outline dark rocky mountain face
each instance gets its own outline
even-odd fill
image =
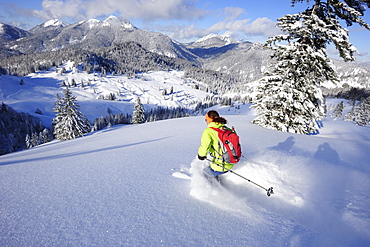
[[[0,23],[0,58],[3,58],[15,55],[18,55],[22,53],[17,50],[19,49],[10,49],[8,48],[8,44],[15,40],[30,36],[31,35],[33,35],[29,32],[13,26],[2,23]]]
[[[21,38],[26,37],[31,35],[31,33],[29,32],[13,26],[2,23],[0,23],[0,44],[4,45],[4,44]]]

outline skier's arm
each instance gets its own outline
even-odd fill
[[[204,130],[201,139],[201,144],[198,150],[198,157],[203,158],[207,156],[207,152],[209,151],[209,148],[211,144],[212,140],[210,135],[209,132],[208,128]]]

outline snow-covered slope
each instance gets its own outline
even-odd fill
[[[72,93],[77,97],[77,100],[81,107],[81,112],[91,121],[98,117],[107,115],[107,110],[109,107],[113,114],[118,113],[132,114],[134,101],[139,96],[147,111],[158,106],[165,107],[183,107],[191,109],[204,98],[209,94],[203,91],[195,89],[193,85],[202,83],[182,79],[184,72],[178,71],[161,71],[139,74],[134,78],[128,78],[124,75],[113,75],[109,74],[105,77],[99,73],[91,74],[81,71],[79,66],[72,63],[67,63],[59,68],[53,68],[31,74],[25,77],[19,77],[4,75],[0,77],[0,101],[10,106],[17,111],[23,111],[40,118],[45,126],[50,126],[52,119],[56,114],[53,112],[54,104],[57,100],[56,95],[63,96],[63,91],[62,82],[71,86]],[[116,100],[106,100],[110,94],[115,94]],[[35,113],[36,109],[41,110],[42,115]],[[61,73],[63,67],[67,73]],[[167,95],[163,95],[164,91],[167,91]],[[72,86],[75,81],[76,87]],[[173,93],[170,93],[172,88]]]
[[[205,126],[203,116],[154,122],[140,125],[118,126],[100,131],[81,138],[63,142],[55,141],[28,150],[0,156],[0,236],[0,246],[323,246],[368,246],[370,242],[369,204],[370,176],[369,161],[370,127],[359,127],[349,122],[326,120],[319,136],[305,136],[268,130],[251,124],[252,115],[246,106],[240,110],[232,108],[218,109],[237,130],[241,138],[244,159],[234,167],[234,171],[261,185],[274,187],[275,194],[268,198],[264,190],[232,174],[222,175],[225,187],[211,186],[200,176],[200,170],[206,163],[195,159],[201,133]],[[180,179],[171,175],[181,169],[192,171],[193,180]]]

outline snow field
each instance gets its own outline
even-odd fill
[[[244,158],[232,170],[267,188],[274,187],[274,194],[267,198],[266,191],[231,173],[222,176],[224,186],[211,186],[200,174],[206,163],[197,160],[196,156],[201,134],[205,126],[203,116],[147,123],[140,125],[117,126],[92,133],[84,137],[64,142],[55,141],[23,151],[0,156],[0,245],[6,246],[224,246],[366,246],[370,244],[369,176],[370,172],[369,163],[370,134],[369,127],[362,127],[329,117],[323,121],[324,127],[317,136],[305,136],[268,130],[251,124],[254,114],[247,104],[240,109],[232,107],[215,107],[236,129],[241,138]],[[193,96],[202,98],[203,92],[181,84],[178,73],[153,72],[144,75],[145,80],[133,79],[121,84],[120,77],[105,77],[105,85],[92,84],[101,91],[97,94],[91,89],[72,88],[81,106],[81,111],[91,120],[99,115],[106,116],[108,106],[113,111],[132,112],[132,99],[139,95],[152,102],[171,106],[171,100],[162,100],[157,87],[163,85],[162,79],[170,78],[164,85],[174,85],[174,92],[183,90],[190,97],[184,97],[183,104],[190,104]],[[16,109],[31,113],[39,107],[44,113],[42,120],[50,124],[56,93],[62,93],[59,84],[64,79],[51,70],[24,77],[25,85],[19,85],[19,77],[0,76],[0,95],[5,103]],[[96,96],[116,90],[121,85],[121,101],[96,100]],[[68,72],[65,76],[79,83],[80,79],[88,80],[92,75]],[[192,172],[192,179],[180,179],[171,175],[181,169]],[[329,100],[329,111],[333,110],[338,100]]]
[[[31,149],[2,156],[0,160],[1,194],[1,245],[96,246],[108,245],[163,246],[278,246],[284,245],[297,246],[364,246],[370,242],[368,233],[369,171],[365,168],[370,155],[363,150],[353,154],[348,147],[370,147],[366,140],[359,143],[335,138],[330,132],[332,121],[328,121],[326,128],[326,137],[297,135],[272,131],[250,124],[251,117],[246,107],[240,110],[243,115],[229,115],[238,109],[226,107],[218,109],[236,128],[241,137],[244,159],[234,167],[234,171],[267,188],[273,186],[275,193],[268,198],[264,190],[230,173],[222,175],[224,186],[211,186],[200,174],[206,163],[195,159],[202,131],[205,126],[203,117],[195,117],[162,121],[138,125],[118,126],[93,133],[87,136],[64,142],[54,141]],[[327,143],[339,155],[340,165],[333,154],[326,158],[319,154],[323,143]],[[367,127],[356,133],[357,126],[352,126],[353,139],[366,139],[370,134]],[[194,177],[190,180],[173,177],[172,172],[189,169]]]
[[[267,188],[274,187],[275,194],[268,198],[264,190],[233,174],[228,173],[222,176],[226,188],[215,186],[209,188],[209,183],[200,175],[199,161],[192,161],[193,174],[191,195],[196,197],[222,209],[237,212],[241,215],[256,215],[254,204],[263,205],[264,209],[275,212],[279,215],[287,218],[291,218],[310,229],[315,229],[315,233],[325,232],[327,236],[320,245],[331,245],[335,243],[347,245],[353,243],[360,244],[364,239],[368,240],[370,223],[368,219],[369,212],[361,210],[366,208],[365,201],[369,201],[366,191],[370,188],[366,156],[367,152],[361,149],[361,145],[355,145],[350,141],[323,138],[319,136],[309,136],[292,135],[282,142],[277,142],[276,146],[266,148],[260,151],[245,154],[248,160],[242,161],[234,167],[234,171]],[[341,157],[348,161],[353,159],[352,154],[359,163],[348,166],[349,163],[342,161]],[[356,133],[352,132],[352,138],[364,137],[368,135],[360,132]],[[314,139],[314,142],[307,142],[308,138]],[[242,147],[250,145],[247,140]],[[270,136],[275,139],[280,133]],[[237,129],[243,136],[243,129]],[[353,149],[357,149],[357,151],[349,155]],[[359,128],[352,124],[352,129]],[[368,133],[368,128],[364,128],[365,133]],[[313,152],[309,149],[314,150],[314,146],[318,149]],[[355,167],[361,171],[352,170]],[[315,144],[320,142],[326,141],[322,144]],[[326,132],[331,129],[327,126]]]
[[[75,65],[69,62],[62,66],[66,69],[66,73],[60,74],[61,67],[56,70],[53,68],[46,70],[37,72],[25,77],[5,76],[0,76],[0,98],[2,101],[16,110],[23,111],[40,118],[45,126],[50,126],[52,119],[54,116],[53,110],[57,94],[63,95],[63,87],[61,87],[63,81],[67,84],[72,85],[72,79],[78,85],[75,87],[69,87],[81,107],[81,112],[91,121],[98,117],[107,115],[107,108],[111,109],[113,114],[122,112],[132,114],[133,108],[133,100],[140,96],[141,101],[145,106],[147,111],[158,106],[167,107],[183,107],[192,108],[200,99],[205,98],[208,94],[202,90],[193,89],[193,82],[185,82],[182,77],[185,72],[179,71],[161,71],[142,73],[140,78],[128,78],[124,75],[120,75],[101,77],[99,73],[92,74],[88,74],[74,67]],[[107,98],[112,92],[118,99],[113,101],[99,99],[99,97]],[[43,112],[43,115],[38,115],[34,113],[37,108]],[[25,85],[19,85],[22,78]],[[167,92],[167,96],[162,94],[165,89]],[[169,94],[171,88],[173,88],[173,94]]]

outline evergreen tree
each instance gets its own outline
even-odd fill
[[[49,131],[46,127],[41,133],[40,131],[39,138],[40,142],[42,143],[46,143],[51,140],[49,133]]]
[[[65,114],[65,110],[64,101],[62,97],[58,94],[57,95],[57,102],[54,103],[54,108],[53,110],[56,114],[52,122],[54,125],[54,129],[53,133],[55,136],[59,136],[63,135],[63,129],[61,128],[56,128],[56,126],[57,124],[62,122]]]
[[[107,99],[112,101],[116,99],[117,98],[115,94],[113,93],[109,93],[109,96],[108,94]]]
[[[259,116],[253,122],[264,127],[286,132],[290,132],[304,134],[315,133],[319,128],[318,122],[324,117],[324,109],[322,106],[323,99],[321,91],[319,87],[321,81],[328,79],[334,79],[330,73],[334,70],[327,65],[331,63],[322,49],[316,49],[310,45],[315,42],[316,37],[312,37],[310,33],[319,19],[304,15],[288,15],[280,19],[278,24],[283,30],[288,32],[288,35],[281,35],[270,38],[266,44],[275,44],[275,42],[281,42],[288,41],[287,45],[276,45],[275,52],[273,56],[277,61],[271,72],[267,72],[260,82],[255,96],[254,105]],[[302,44],[301,39],[307,40]],[[323,40],[326,37],[321,36]]]
[[[145,111],[143,106],[139,97],[138,97],[134,104],[134,109],[131,123],[134,124],[140,124],[145,122]]]
[[[26,144],[26,148],[28,149],[33,147],[30,136],[31,135],[27,134],[25,140]]]
[[[61,98],[57,94],[57,101],[55,104],[54,112],[56,112],[56,115],[53,120],[54,125],[54,131],[55,137],[59,140],[66,140],[73,139],[77,137],[82,136],[91,130],[90,124],[86,118],[79,110],[79,106],[77,103],[76,97],[72,95],[72,92],[67,88],[64,92],[65,97]]]
[[[33,148],[34,147],[39,145],[39,136],[35,131],[33,134],[32,132],[31,139],[32,140],[30,140],[32,144]]]
[[[346,112],[348,113],[344,116],[344,120],[347,121],[354,121],[355,119],[355,112],[356,102],[355,100],[351,100],[351,108],[349,112]]]
[[[332,41],[345,61],[354,60],[353,52],[357,50],[349,42],[348,31],[340,25],[338,18],[345,18],[331,11],[331,7],[352,13],[352,17],[348,17],[353,22],[357,22],[369,28],[359,17],[361,13],[339,1],[330,1],[326,3],[317,0],[313,7],[299,14],[289,14],[279,19],[277,24],[285,34],[272,37],[265,43],[274,50],[273,58],[276,62],[261,80],[254,97],[254,107],[259,115],[253,122],[264,127],[287,132],[293,132],[303,134],[317,133],[320,126],[318,122],[324,117],[323,96],[320,88],[321,83],[326,80],[337,81],[337,76],[326,53],[326,46]],[[302,1],[292,1],[293,4]]]
[[[75,79],[72,78],[71,83],[72,86],[75,87],[77,86],[77,84],[75,80]]]
[[[331,116],[337,119],[337,118],[341,118],[343,113],[344,106],[344,102],[342,101],[337,105],[336,106]]]
[[[352,23],[357,23],[365,28],[370,29],[369,25],[359,16],[363,16],[367,5],[367,8],[370,8],[370,4],[369,0],[324,0],[326,1],[320,0],[314,0],[315,4],[314,3],[314,8],[320,7],[322,13],[322,17],[330,16],[334,16],[345,21],[348,26],[354,25]],[[307,2],[311,2],[308,0],[291,0],[292,6],[295,6],[296,3]]]
[[[365,98],[367,99],[362,100],[359,104],[356,112],[355,113],[354,119],[355,123],[361,126],[369,125],[370,123],[370,97]]]

